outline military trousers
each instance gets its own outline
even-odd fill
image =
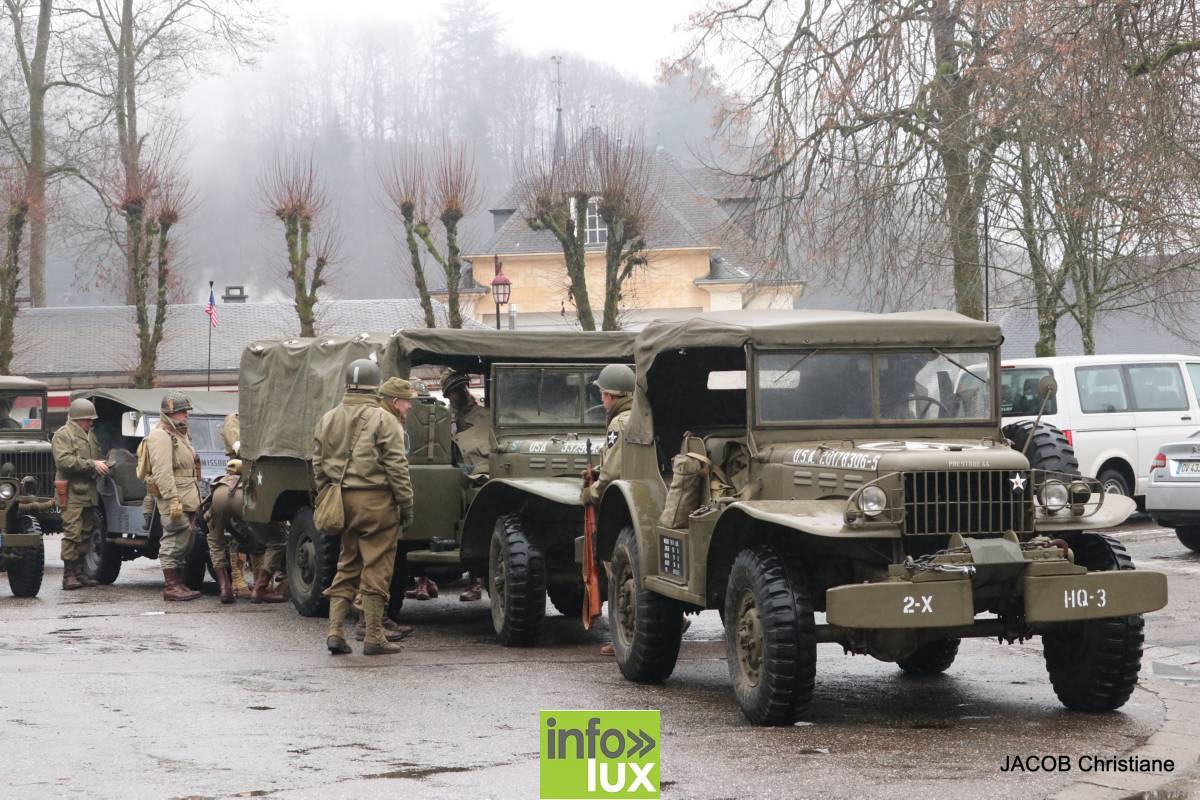
[[[341,547],[336,576],[324,594],[329,598],[340,597],[352,602],[358,592],[382,597],[386,602],[390,595],[390,585],[393,573],[399,533],[398,514],[390,489],[344,489],[342,495],[346,526],[341,535]]]
[[[181,521],[175,522],[168,514],[164,514],[160,504],[160,511],[162,522],[162,534],[159,552],[159,559],[162,569],[170,569],[185,570],[188,555],[192,547],[194,539],[194,519],[192,513],[185,512]]]
[[[209,555],[214,568],[229,568],[229,559],[226,552],[225,530],[229,522],[233,517],[235,510],[242,500],[242,489],[229,486],[223,481],[213,486],[212,491],[210,508],[206,518],[207,528],[207,542]]]
[[[61,547],[61,556],[64,562],[72,561],[84,557],[88,551],[90,537],[93,529],[95,514],[95,506],[68,498],[67,505],[62,511],[63,533]]]

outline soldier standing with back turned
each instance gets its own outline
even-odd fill
[[[67,424],[54,433],[52,440],[52,454],[57,470],[56,481],[67,481],[66,503],[62,511],[63,526],[62,557],[64,564],[62,587],[66,591],[97,585],[97,581],[87,576],[84,569],[84,563],[88,550],[98,501],[97,478],[109,474],[108,466],[100,457],[99,447],[92,427],[97,416],[94,405],[86,399],[78,398],[70,402]]]
[[[352,362],[346,372],[346,391],[341,403],[323,416],[316,428],[313,463],[314,477],[318,493],[334,482],[340,483],[345,526],[342,531],[337,573],[325,594],[331,601],[326,646],[333,655],[353,652],[345,639],[344,627],[357,591],[361,588],[366,631],[363,655],[400,653],[401,647],[386,640],[382,623],[389,594],[400,528],[412,524],[413,502],[403,428],[395,416],[381,408],[375,396],[380,380],[378,365],[366,358]]]
[[[163,599],[169,601],[189,601],[200,597],[200,592],[189,589],[184,582],[186,561],[194,540],[194,516],[199,507],[199,461],[188,434],[188,412],[193,408],[189,397],[180,391],[169,391],[163,396],[159,423],[145,438],[162,529],[159,557],[164,576]]]

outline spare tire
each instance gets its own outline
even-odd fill
[[[1036,423],[1032,420],[1022,420],[1003,427],[1002,432],[1016,450],[1025,452],[1029,460],[1031,469],[1036,469],[1072,475],[1080,475],[1078,460],[1072,446],[1063,431],[1045,421]]]

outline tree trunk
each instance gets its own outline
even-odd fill
[[[5,229],[6,243],[3,263],[0,267],[0,374],[6,375],[10,374],[14,352],[14,334],[15,318],[18,312],[16,297],[19,288],[20,278],[19,259],[23,232],[28,214],[28,205],[23,202],[15,202],[10,198]]]
[[[28,191],[31,213],[29,220],[29,280],[32,306],[39,307],[46,305],[45,269],[47,220],[46,205],[46,135],[44,105],[46,92],[45,75],[53,0],[40,0],[34,55],[30,63],[30,73],[28,82],[30,135]]]
[[[415,223],[414,212],[411,207],[406,207],[402,212],[407,244],[409,250],[415,284],[423,311],[426,328],[436,328],[436,321],[427,282],[421,261],[418,242],[414,230]]]
[[[134,19],[133,0],[122,0],[117,58],[117,77],[114,108],[118,137],[118,146],[125,187],[125,197],[144,195],[145,190],[140,159],[140,140],[138,130],[136,80],[136,51],[134,43]],[[140,254],[130,245],[125,252],[128,277],[134,275],[140,268],[138,262]],[[126,286],[126,303],[136,304],[136,289],[131,285]],[[142,235],[127,227],[127,238],[141,241]]]
[[[460,252],[457,240],[457,225],[462,215],[455,212],[443,215],[441,219],[445,231],[447,243],[447,256],[445,260],[445,266],[449,328],[462,328],[462,320],[459,302],[459,295],[461,276],[461,265]]]

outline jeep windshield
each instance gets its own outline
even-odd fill
[[[889,423],[920,424],[937,421],[994,421],[990,352],[920,349],[915,350],[866,352],[822,350],[757,353],[756,410],[758,422],[767,424],[800,423],[868,424]]]
[[[45,409],[45,397],[39,394],[12,392],[0,392],[0,433],[12,435],[13,434],[31,430],[40,431],[44,429]]]
[[[499,427],[547,426],[562,427],[603,427],[606,417],[599,391],[593,384],[601,368],[592,366],[571,368],[532,366],[503,367],[497,366],[494,372],[493,396],[496,409],[496,422]]]

